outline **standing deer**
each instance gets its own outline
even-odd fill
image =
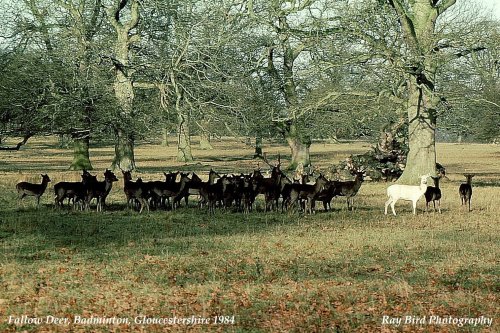
[[[104,181],[90,182],[87,187],[87,192],[85,201],[85,205],[86,209],[90,209],[90,203],[93,198],[97,198],[97,204],[96,211],[102,211],[105,205],[105,201],[112,188],[112,183],[118,180],[114,173],[106,168],[104,175],[105,179]]]
[[[344,181],[334,182],[333,185],[335,189],[334,192],[334,196],[345,196],[347,204],[347,210],[354,210],[354,196],[356,195],[364,180],[364,176],[365,172],[364,170],[358,170],[353,181]]]
[[[127,200],[127,207],[130,209],[132,202],[136,200],[139,202],[140,206],[139,213],[143,213],[142,212],[145,206],[148,212],[150,211],[148,199],[149,195],[147,187],[144,184],[141,178],[140,178],[135,182],[132,181],[131,171],[122,171],[124,179],[124,192],[126,196]]]
[[[436,211],[436,200],[438,204],[438,212],[441,213],[440,205],[440,201],[442,194],[441,195],[441,190],[439,187],[439,183],[441,176],[442,175],[436,176],[438,177],[431,176],[434,182],[434,186],[428,186],[424,195],[426,200],[426,213],[428,210],[429,202],[433,202],[434,207],[434,211]]]
[[[37,200],[37,209],[39,206],[40,198],[46,190],[48,184],[51,180],[47,174],[43,175],[42,173],[42,180],[41,184],[36,184],[25,182],[20,182],[16,185],[16,189],[18,193],[19,199],[20,200],[27,196],[35,196]]]
[[[296,184],[292,188],[290,196],[290,207],[294,206],[299,205],[299,200],[306,200],[305,211],[310,213],[308,214],[313,214],[313,210],[317,196],[323,189],[328,180],[321,174],[316,180],[315,185],[303,184]]]
[[[92,175],[88,171],[84,170],[81,176],[82,180],[81,182],[60,182],[54,185],[54,191],[55,195],[54,199],[55,207],[63,207],[64,199],[68,198],[68,205],[72,199],[73,204],[73,208],[75,208],[77,203],[80,203],[80,207],[83,211],[85,199],[87,192],[87,187],[89,183],[93,183],[97,182],[97,177]]]
[[[461,184],[459,188],[459,192],[461,200],[461,204],[464,205],[468,205],[468,209],[469,213],[471,210],[471,206],[472,188],[472,179],[474,176],[474,174],[465,174],[466,179],[466,183],[465,184]]]
[[[425,175],[420,177],[421,181],[419,186],[405,185],[396,184],[392,185],[387,188],[387,196],[389,197],[385,204],[385,215],[387,215],[388,207],[390,205],[394,216],[396,216],[395,207],[396,202],[401,199],[408,201],[412,201],[413,210],[413,214],[416,215],[416,208],[418,200],[424,195],[427,189],[427,180],[430,175]]]

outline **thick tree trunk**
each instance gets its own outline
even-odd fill
[[[83,131],[79,132],[73,133],[73,160],[70,166],[70,170],[92,170],[93,168],[90,161],[89,149],[90,143],[90,135],[89,131]]]
[[[193,157],[191,151],[191,146],[189,124],[189,116],[181,111],[178,111],[178,151],[177,160],[181,162],[188,162],[193,161]]]
[[[210,150],[214,149],[211,143],[210,142],[210,135],[208,132],[204,131],[203,130],[200,134],[200,141],[199,148],[202,150]]]
[[[301,142],[298,138],[288,138],[287,141],[290,147],[292,156],[291,163],[288,168],[290,170],[294,170],[301,165],[302,167],[306,167],[310,165],[310,144]]]
[[[258,136],[256,136],[255,141],[255,149],[254,158],[260,158],[263,156],[262,143],[262,137]]]
[[[134,141],[133,137],[120,129],[117,129],[115,135],[115,156],[111,166],[113,170],[117,168],[124,171],[131,171],[136,168],[135,164],[134,151]]]
[[[114,92],[121,109],[122,120],[118,119],[118,123],[115,132],[115,156],[112,165],[112,169],[119,168],[122,170],[129,171],[135,169],[134,148],[134,137],[133,130],[124,127],[120,128],[125,120],[129,119],[134,117],[133,112],[134,92],[132,75],[133,71],[130,67],[129,54],[130,49],[133,44],[139,42],[140,38],[134,30],[139,22],[139,1],[135,0],[123,0],[115,3],[113,7],[109,8],[107,12],[109,21],[116,31],[116,38],[114,46],[115,59],[113,61],[115,72]],[[128,4],[130,5],[129,12],[124,16],[122,12]]]
[[[434,101],[427,95],[425,89],[416,85],[409,85],[410,93],[407,113],[409,121],[409,149],[406,166],[397,183],[419,185],[419,177],[427,174],[436,175],[436,162],[435,133],[436,121]]]
[[[309,137],[301,137],[297,129],[295,124],[290,121],[286,124],[285,137],[287,142],[291,150],[292,160],[291,158],[291,163],[288,168],[290,170],[295,170],[299,166],[306,167],[310,165],[310,151],[311,141]]]

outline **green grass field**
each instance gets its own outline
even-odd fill
[[[334,212],[320,211],[313,216],[257,212],[249,214],[219,212],[211,216],[193,206],[173,212],[157,211],[140,214],[126,209],[121,174],[108,200],[108,210],[102,213],[54,210],[52,206],[52,186],[60,180],[79,180],[79,172],[65,171],[71,160],[71,151],[55,149],[55,142],[46,139],[30,142],[21,152],[1,152],[0,166],[0,331],[77,332],[223,331],[230,332],[499,332],[500,250],[500,146],[472,144],[438,144],[438,159],[447,169],[450,180],[443,180],[442,214],[423,212],[424,200],[420,201],[418,215],[411,215],[411,203],[397,202],[398,217],[383,215],[386,183],[364,183],[355,200],[356,211],[346,211],[344,199],[334,199]],[[172,170],[196,171],[205,176],[210,168],[223,172],[249,172],[257,166],[251,147],[227,139],[215,143],[215,151],[194,151],[197,162],[186,166],[174,161],[175,147],[137,146],[138,175],[146,179],[163,179],[161,171]],[[420,325],[381,325],[384,317],[431,316],[462,318],[488,317],[494,320],[492,326]],[[367,151],[367,143],[345,144],[314,144],[311,150],[313,162],[322,169],[351,154]],[[40,173],[48,173],[52,181],[37,211],[32,197],[17,203],[15,185],[21,179],[39,183]],[[468,213],[460,205],[458,187],[465,172],[475,173],[472,212]],[[133,323],[138,315],[153,318],[208,318],[209,324],[142,325]],[[40,324],[13,325],[8,319],[23,315],[45,319],[48,315],[68,319],[70,325]],[[99,179],[112,158],[112,147],[92,149],[91,157]],[[86,325],[73,323],[77,316],[129,319],[129,324]],[[265,148],[271,156],[288,156],[287,147],[272,145]],[[216,316],[226,316],[221,323],[214,323]]]

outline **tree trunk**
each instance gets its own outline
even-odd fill
[[[431,97],[427,96],[428,92],[422,87],[415,84],[409,84],[410,93],[407,112],[409,123],[409,150],[407,158],[406,166],[397,183],[419,185],[419,177],[428,174],[435,176],[436,172],[435,126],[436,128],[435,102]]]
[[[116,39],[114,43],[114,55],[116,59],[113,61],[115,73],[114,92],[120,108],[122,120],[118,119],[115,131],[115,155],[112,165],[112,169],[119,168],[125,171],[129,171],[135,169],[134,149],[134,137],[133,130],[119,127],[128,119],[133,118],[133,104],[135,96],[134,94],[132,74],[134,71],[130,69],[129,52],[133,44],[139,42],[140,38],[134,30],[137,26],[139,21],[139,1],[135,0],[115,2],[114,7],[109,8],[107,12],[109,21],[116,31]],[[122,10],[124,10],[128,3],[130,5],[128,13],[122,16]]]
[[[131,135],[126,133],[120,129],[117,129],[115,133],[115,156],[111,166],[113,170],[117,168],[124,171],[131,171],[136,168],[135,164],[134,151],[134,140]]]
[[[208,132],[204,131],[203,130],[200,134],[200,141],[199,148],[202,150],[210,150],[214,149],[211,143],[210,142],[210,135]]]
[[[256,136],[255,141],[255,149],[254,158],[260,158],[263,156],[262,143],[262,137],[260,136]]]
[[[296,126],[293,122],[289,121],[286,125],[285,133],[285,137],[288,144],[291,150],[292,160],[291,158],[291,163],[288,168],[290,170],[295,170],[299,166],[306,167],[310,165],[310,151],[311,141],[309,137],[301,137],[298,132]]]
[[[183,112],[179,110],[178,113],[178,151],[177,160],[181,162],[188,162],[193,161],[193,157],[191,151],[191,147],[189,125],[189,116]]]
[[[73,156],[73,160],[70,166],[70,170],[92,170],[93,168],[90,161],[89,149],[90,143],[90,135],[89,131],[84,131],[80,132],[73,133],[73,149],[74,147]]]
[[[168,137],[168,130],[167,128],[163,128],[162,133],[162,141],[161,145],[167,147],[169,146]]]

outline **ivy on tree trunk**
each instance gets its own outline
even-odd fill
[[[92,170],[93,168],[90,161],[89,147],[90,145],[90,130],[85,130],[83,131],[77,131],[72,134],[73,142],[73,160],[70,166],[70,170]]]

